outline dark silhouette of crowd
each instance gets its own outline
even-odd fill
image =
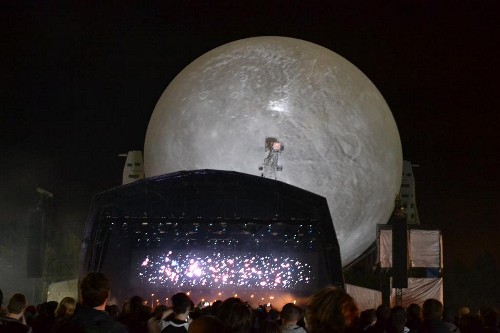
[[[88,273],[80,284],[80,301],[65,296],[60,302],[45,302],[35,307],[28,304],[25,295],[18,293],[11,294],[6,307],[3,307],[3,294],[0,289],[0,333],[131,333],[499,333],[499,311],[491,306],[483,306],[476,315],[466,307],[461,308],[455,316],[443,307],[442,303],[435,299],[427,299],[422,305],[412,304],[408,307],[380,305],[377,309],[370,309],[360,312],[355,300],[343,289],[332,287],[323,288],[310,296],[304,309],[292,303],[285,304],[280,311],[263,305],[253,309],[245,300],[234,297],[205,306],[201,301],[196,307],[188,294],[179,292],[171,297],[172,307],[158,305],[152,310],[140,296],[133,296],[124,304],[121,310],[115,305],[108,304],[110,293],[110,285],[106,276],[101,273]]]

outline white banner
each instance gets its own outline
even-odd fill
[[[406,308],[413,303],[423,306],[424,301],[431,298],[436,299],[443,303],[443,278],[408,278],[408,288],[402,288],[402,306]],[[395,294],[396,289],[392,288],[391,291],[391,307],[395,306],[396,301]],[[392,278],[391,280],[391,286],[392,284]]]
[[[379,239],[379,252],[380,256],[379,258],[381,268],[387,268],[392,267],[392,229],[386,230],[380,230]]]
[[[426,230],[410,229],[409,246],[409,258],[411,267],[442,267],[442,263],[441,256],[442,252],[441,245],[441,232],[438,230]]]
[[[345,284],[346,290],[348,294],[352,296],[356,302],[360,311],[371,309],[376,309],[382,302],[382,294],[380,291],[361,287],[349,284]]]
[[[69,280],[53,283],[49,285],[47,296],[47,301],[55,301],[59,302],[65,297],[72,297],[78,301],[78,279]]]

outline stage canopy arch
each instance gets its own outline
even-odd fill
[[[282,302],[299,299],[326,285],[344,286],[339,247],[326,199],[316,194],[279,181],[232,171],[204,170],[178,172],[144,179],[94,195],[86,225],[81,253],[80,276],[90,271],[101,271],[111,278],[112,292],[117,301],[122,301],[135,294],[151,297],[151,303],[165,303],[170,295],[179,291],[189,291],[194,298],[207,299],[222,298],[238,294],[243,298],[258,298],[258,303],[266,301],[267,296],[277,300],[282,295]]]

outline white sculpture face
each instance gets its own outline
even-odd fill
[[[343,265],[348,264],[363,252],[376,238],[376,224],[386,223],[392,212],[395,197],[400,188],[402,167],[402,151],[398,130],[389,108],[380,93],[367,77],[348,61],[330,50],[309,42],[285,37],[255,37],[236,41],[219,47],[201,56],[185,68],[169,85],[158,102],[150,120],[145,142],[145,171],[147,177],[183,170],[206,169],[231,170],[260,176],[259,169],[268,153],[263,149],[266,137],[275,137],[286,147],[278,158],[283,170],[277,172],[277,179],[326,197],[340,245]]]

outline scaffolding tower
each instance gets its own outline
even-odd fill
[[[284,149],[284,145],[279,141],[275,138],[269,137],[265,139],[265,151],[269,152],[267,157],[264,160],[264,162],[259,168],[262,177],[277,180],[277,171],[282,171],[283,167],[278,164],[281,153]]]

